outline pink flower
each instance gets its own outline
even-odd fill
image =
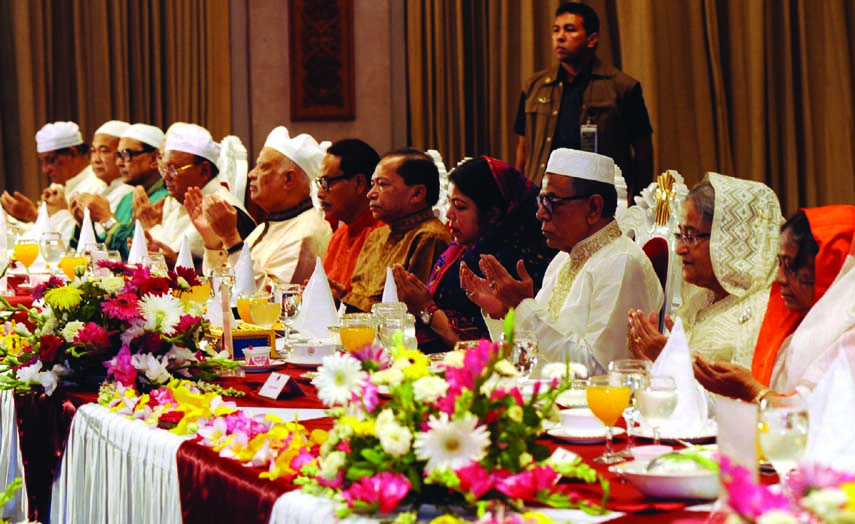
[[[470,465],[455,471],[460,481],[459,489],[463,494],[470,493],[476,500],[489,491],[494,486],[494,477],[490,474],[477,462],[474,462]]]
[[[350,354],[362,363],[362,368],[365,370],[375,371],[387,368],[388,364],[385,358],[383,347],[376,347],[372,345],[367,345],[352,352]]]
[[[103,310],[108,316],[122,320],[131,320],[139,317],[138,302],[137,296],[131,293],[123,293],[102,303]]]
[[[721,481],[728,493],[728,502],[731,508],[738,514],[753,520],[763,514],[773,509],[788,510],[790,506],[786,496],[779,493],[772,493],[768,488],[754,484],[751,474],[744,468],[731,462],[727,457],[722,455],[720,459],[720,467]]]
[[[529,470],[496,481],[496,489],[502,493],[512,498],[529,501],[534,500],[537,495],[544,491],[551,492],[561,476],[549,466],[538,466]]]
[[[117,275],[131,275],[133,270],[128,267],[127,263],[119,261],[114,261],[103,259],[96,261],[96,266],[99,268],[105,268],[111,271],[112,274]]]
[[[202,319],[201,317],[186,314],[181,316],[178,324],[175,329],[175,335],[179,335],[192,332],[198,328],[201,325]]]
[[[348,505],[351,509],[356,502],[361,502],[369,506],[375,506],[379,504],[379,512],[384,513],[390,513],[407,494],[412,486],[405,475],[386,472],[381,472],[371,477],[365,477],[356,482],[348,489],[342,492],[343,497],[347,500]]]
[[[44,294],[47,290],[55,288],[64,286],[65,282],[62,278],[52,275],[47,282],[37,284],[34,288],[32,294],[34,300],[40,300],[44,298]]]
[[[304,465],[310,464],[314,461],[315,457],[310,451],[305,448],[301,448],[298,453],[291,461],[289,465],[292,470],[299,472]]]
[[[369,413],[373,412],[379,403],[378,391],[378,387],[369,380],[365,380],[362,385],[362,390],[361,397],[364,404],[364,409]],[[352,396],[352,401],[356,403],[360,400],[359,395],[355,391]]]
[[[168,270],[168,278],[173,289],[182,289],[182,287],[179,283],[178,279],[183,278],[188,286],[194,286],[202,284],[194,268],[187,268],[183,266],[178,266],[173,270]]]
[[[112,359],[104,363],[107,368],[107,377],[113,376],[117,382],[125,386],[132,386],[135,384],[137,372],[132,364],[130,350],[127,345],[123,345],[117,355]]]
[[[105,329],[92,322],[90,322],[80,329],[76,335],[74,341],[75,344],[88,346],[96,350],[103,349],[108,346],[108,334]]]

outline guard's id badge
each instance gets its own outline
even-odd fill
[[[597,152],[597,124],[582,124],[580,127],[580,150],[595,153]]]

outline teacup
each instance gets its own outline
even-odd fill
[[[244,351],[245,358],[248,365],[257,366],[263,366],[270,365],[270,346],[258,346],[260,347],[249,348],[245,348]]]
[[[566,430],[580,434],[595,433],[603,431],[605,427],[601,421],[587,408],[575,408],[571,409],[565,409],[560,411],[560,418],[562,427]]]

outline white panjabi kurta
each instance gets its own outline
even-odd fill
[[[315,267],[316,257],[322,257],[325,253],[332,234],[330,226],[308,200],[309,207],[294,217],[279,221],[269,220],[261,224],[244,240],[249,245],[256,285],[259,290],[266,286],[287,283],[302,283],[310,277]],[[240,249],[229,256],[224,250],[206,250],[204,258],[204,271],[228,263],[233,267],[240,255]]]
[[[610,361],[621,358],[631,358],[626,345],[627,327],[627,313],[631,307],[647,311],[659,310],[663,300],[663,291],[649,259],[634,242],[622,234],[614,220],[609,225],[574,246],[570,253],[560,252],[547,267],[542,288],[535,298],[524,300],[516,310],[517,325],[523,328],[532,326],[536,333],[539,351],[538,364],[569,361],[585,364],[591,375],[605,371]]]
[[[66,200],[69,205],[76,195],[82,193],[101,194],[106,186],[106,184],[98,178],[92,170],[90,165],[86,167],[73,177],[66,181],[64,188],[64,192]],[[68,242],[71,237],[76,223],[69,209],[62,209],[51,215],[49,219],[50,229],[59,233],[64,241]]]
[[[168,245],[174,252],[179,253],[185,235],[187,236],[192,257],[197,260],[202,259],[205,251],[204,242],[191,220],[185,209],[184,205],[171,196],[167,196],[164,200],[161,223],[151,228],[149,232],[154,239]],[[219,177],[214,177],[201,190],[203,197],[214,193],[234,207],[246,212],[242,203],[227,189],[221,185]]]

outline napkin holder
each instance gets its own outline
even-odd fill
[[[242,322],[238,322],[236,327],[232,330],[233,346],[234,349],[231,357],[236,360],[241,360],[245,358],[243,350],[251,346],[257,347],[264,346],[275,348],[276,332],[272,329],[264,329],[257,326],[250,325]],[[218,352],[222,349],[223,327],[211,327],[205,337],[209,342],[214,345]]]

